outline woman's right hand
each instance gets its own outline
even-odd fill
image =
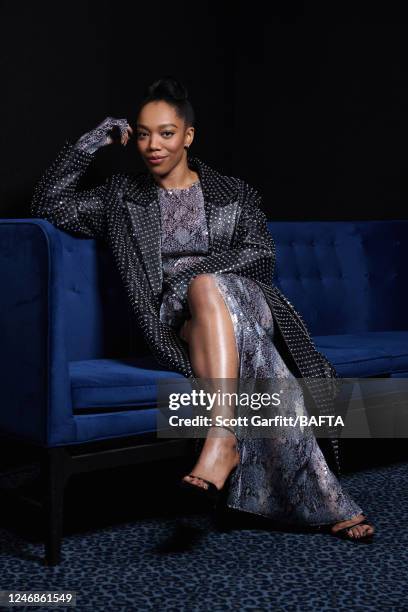
[[[126,118],[120,119],[111,117],[107,117],[94,129],[82,135],[75,144],[75,147],[88,153],[93,153],[102,147],[111,144],[116,140],[114,132],[116,131],[120,137],[121,144],[125,146],[133,132]]]

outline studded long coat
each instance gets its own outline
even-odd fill
[[[196,275],[204,273],[233,273],[242,275],[256,281],[262,289],[273,315],[282,357],[286,358],[295,376],[303,379],[319,414],[331,414],[334,400],[339,390],[336,371],[330,362],[316,348],[303,319],[283,293],[273,283],[275,260],[275,244],[267,225],[260,192],[240,178],[224,175],[189,152],[187,165],[198,173],[204,198],[204,204],[209,236],[209,255],[187,269],[176,274],[164,285],[161,257],[161,215],[156,184],[150,172],[142,171],[137,174],[117,173],[109,177],[103,184],[91,189],[79,190],[78,183],[95,155],[76,148],[74,144],[67,139],[55,160],[45,171],[35,188],[30,210],[32,216],[46,219],[59,228],[79,236],[100,239],[108,244],[123,282],[138,325],[148,346],[159,363],[188,377],[194,378],[187,345],[172,328],[160,320],[160,305],[164,288],[169,289],[186,305],[188,284]],[[333,468],[339,475],[340,469],[337,437],[331,436],[331,451],[334,459]]]

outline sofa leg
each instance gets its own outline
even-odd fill
[[[66,466],[66,451],[62,448],[55,447],[47,449],[43,458],[44,496],[44,513],[45,555],[44,564],[50,566],[54,566],[59,564],[61,559],[61,550],[63,527],[63,515],[64,493],[67,475]]]

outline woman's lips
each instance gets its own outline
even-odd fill
[[[163,158],[151,159],[148,158],[149,163],[153,164],[154,165],[159,164],[164,161],[165,157],[161,157]]]

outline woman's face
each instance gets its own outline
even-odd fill
[[[174,107],[164,101],[153,101],[144,105],[138,116],[136,126],[136,138],[138,150],[147,166],[153,174],[162,175],[166,174],[180,162],[188,151],[183,146],[191,144],[194,134],[194,127],[185,128],[184,121],[179,118]],[[153,157],[161,158],[156,162],[149,160]]]

